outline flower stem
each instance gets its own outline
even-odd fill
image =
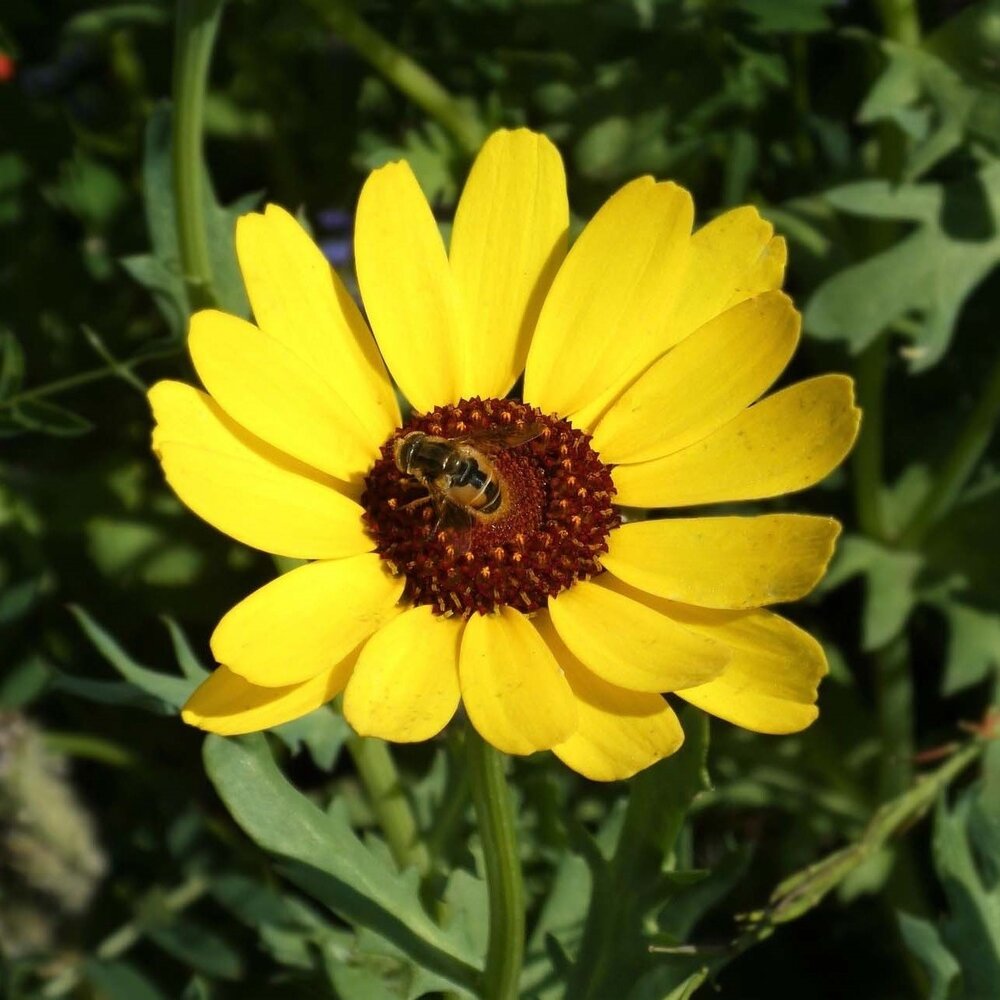
[[[336,34],[355,50],[392,84],[451,133],[464,151],[471,156],[477,151],[485,136],[483,127],[476,117],[454,98],[439,81],[365,22],[345,0],[311,0],[312,5]]]
[[[953,507],[989,444],[1000,417],[1000,354],[993,365],[985,386],[945,462],[935,477],[930,490],[901,537],[901,544],[915,548],[923,541],[929,529]]]
[[[430,871],[430,856],[420,837],[417,823],[405,793],[404,786],[386,743],[381,740],[351,735],[346,745],[368,794],[372,808],[393,857],[400,869],[414,867],[423,878]]]
[[[482,993],[483,1000],[516,1000],[523,957],[525,925],[523,878],[518,853],[514,813],[504,770],[504,756],[486,743],[470,725],[467,729],[466,741],[472,794],[482,846],[489,897],[489,937]]]
[[[205,175],[202,146],[204,104],[209,66],[224,0],[178,0],[177,7],[173,80],[172,157],[174,194],[180,261],[192,311],[215,304],[212,268],[203,213],[204,199],[203,184]]]

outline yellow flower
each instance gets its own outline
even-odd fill
[[[775,734],[799,731],[816,719],[816,688],[827,667],[818,642],[764,606],[804,596],[825,571],[840,526],[832,519],[794,514],[623,519],[619,508],[679,508],[776,496],[815,484],[844,459],[860,422],[848,377],[830,374],[790,386],[759,401],[787,364],[799,339],[800,317],[781,291],[786,246],[752,207],[732,210],[692,234],[692,197],[677,185],[640,177],[612,195],[568,250],[568,206],[561,157],[545,137],[519,129],[495,133],[480,152],[459,202],[448,250],[410,168],[400,161],[373,172],[361,193],[354,232],[358,279],[372,333],[349,294],[296,220],[275,205],[239,220],[235,246],[257,325],[210,309],[192,317],[189,349],[208,394],[178,382],[160,382],[149,393],[155,415],[154,448],[175,491],[192,510],[225,533],[264,552],[311,560],[254,592],[222,618],[210,642],[219,666],[182,712],[187,723],[224,735],[259,730],[299,717],[344,691],[344,715],[359,733],[402,742],[429,739],[447,725],[461,702],[475,728],[496,748],[517,755],[550,748],[570,767],[598,781],[626,777],[676,750],[684,737],[665,691],[746,729]],[[405,470],[400,443],[414,431],[449,440],[468,435],[478,484],[495,483],[496,512],[457,491],[458,476],[436,482],[460,502],[429,498],[429,468]],[[404,424],[387,370],[414,409]],[[505,399],[524,372],[520,399]]]

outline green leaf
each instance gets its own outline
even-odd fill
[[[907,157],[903,180],[917,179],[970,138],[980,134],[979,123],[989,107],[996,105],[998,98],[995,93],[975,87],[951,67],[926,49],[885,40],[881,44],[887,58],[886,69],[869,93],[859,112],[860,122],[892,121],[916,140]]]
[[[306,746],[316,766],[327,772],[332,770],[350,732],[349,728],[344,718],[328,706],[323,706],[300,718],[276,727],[273,731],[295,754]]]
[[[190,678],[173,676],[153,670],[138,663],[80,606],[70,606],[70,610],[87,636],[102,655],[129,683],[143,692],[158,699],[175,710],[179,710],[188,699],[197,684]]]
[[[7,583],[0,592],[0,628],[8,627],[27,616],[36,606],[41,598],[51,587],[51,580],[46,576],[35,576],[22,580],[17,583]]]
[[[368,172],[394,160],[405,159],[412,169],[425,195],[432,204],[440,202],[453,203],[458,192],[457,175],[461,159],[457,156],[454,143],[447,132],[434,122],[426,122],[422,127],[405,129],[401,142],[397,144],[371,132],[362,132],[359,143],[358,164]]]
[[[755,26],[759,31],[769,33],[812,33],[827,29],[832,25],[826,11],[835,5],[835,0],[797,0],[793,2],[786,0],[740,0],[739,7],[753,17],[756,22]]]
[[[146,128],[143,167],[146,219],[153,253],[125,258],[121,262],[131,276],[150,291],[175,336],[184,336],[190,307],[183,279],[177,230],[171,150],[172,115],[169,104],[161,103],[151,115]],[[217,202],[208,172],[204,170],[202,217],[204,221],[214,288],[220,310],[244,317],[249,316],[249,303],[244,290],[235,253],[235,225],[238,217],[256,206],[260,199],[259,194],[249,194],[226,208]]]
[[[905,332],[913,342],[906,353],[914,371],[926,370],[940,360],[948,346],[960,311],[971,292],[1000,263],[1000,162],[993,162],[972,177],[949,184],[894,184],[879,180],[857,182],[825,193],[826,202],[846,213],[870,219],[892,219],[917,223],[913,231],[882,252],[850,266],[825,281],[808,301],[803,320],[808,331],[818,338],[845,341],[854,353],[866,347],[881,331],[906,318]]]
[[[25,399],[11,405],[11,416],[15,424],[26,430],[34,431],[58,437],[75,437],[87,433],[93,428],[93,424],[86,418],[52,402],[40,399]]]
[[[23,351],[17,339],[10,330],[4,328],[0,330],[0,401],[8,399],[14,395],[22,386],[25,372],[25,363]]]
[[[85,964],[85,976],[96,1000],[167,1000],[167,996],[155,984],[132,965],[121,961],[111,962],[88,959]]]
[[[704,714],[691,708],[683,713],[684,743],[679,752],[640,773],[630,781],[630,799],[614,854],[607,862],[597,857],[591,860],[594,887],[581,940],[567,988],[567,995],[582,1000],[605,998],[623,983],[635,982],[656,963],[672,964],[668,957],[650,954],[646,920],[650,913],[660,909],[676,888],[666,870],[670,862],[676,841],[694,798],[709,786],[706,764],[708,744],[708,720]]]
[[[709,976],[708,968],[702,968],[690,973],[683,969],[666,968],[661,966],[642,979],[627,995],[627,1000],[690,1000]]]
[[[178,262],[174,261],[172,266],[166,259],[147,254],[123,257],[118,261],[128,275],[149,292],[173,336],[179,338],[184,335],[188,310],[186,293]]]
[[[415,962],[459,987],[474,989],[478,974],[472,963],[478,959],[466,951],[460,935],[440,929],[421,908],[415,871],[396,873],[354,835],[343,809],[334,809],[326,813],[298,792],[277,768],[263,736],[236,739],[206,738],[204,751],[206,771],[235,820],[254,841],[280,859],[279,869],[293,882],[351,924],[372,930]]]
[[[934,771],[920,778],[904,793],[881,806],[872,817],[859,839],[786,878],[776,887],[765,910],[747,915],[748,935],[762,939],[775,926],[798,918],[813,909],[848,877],[882,850],[896,834],[912,825],[941,797],[952,781],[982,753],[984,744],[977,739],[955,753]]]
[[[944,600],[938,605],[945,616],[949,627],[949,639],[947,648],[945,673],[942,682],[942,695],[951,695],[983,680],[992,672],[1000,670],[1000,614],[991,610],[983,610],[961,603],[957,600]]]
[[[948,901],[949,913],[941,924],[941,935],[945,944],[956,957],[962,972],[963,995],[970,998],[990,996],[1000,979],[1000,882],[995,878],[1000,867],[1000,841],[994,835],[988,843],[973,842],[971,825],[973,794],[965,794],[953,811],[940,804],[936,815],[933,842],[934,865]]]
[[[168,616],[163,616],[163,620],[169,632],[176,661],[184,676],[199,683],[207,678],[210,672],[199,660],[192,649],[186,635],[177,622]]]
[[[59,671],[53,671],[52,677],[55,688],[81,698],[103,704],[136,708],[156,714],[165,715],[175,714],[176,710],[157,697],[153,697],[126,681],[102,681],[78,677]]]
[[[923,557],[917,553],[888,548],[866,537],[851,534],[840,543],[830,570],[821,586],[822,592],[829,592],[856,576],[863,576],[866,584],[866,598],[862,618],[862,646],[867,650],[880,648],[901,632],[918,598],[917,581],[923,565]]]
[[[958,1000],[959,995],[957,991],[961,970],[955,958],[948,950],[942,941],[939,933],[931,922],[903,913],[897,913],[900,933],[908,949],[923,967],[929,978],[929,989],[926,995],[927,1000]]]
[[[185,916],[180,916],[165,924],[154,923],[147,928],[147,935],[157,946],[187,967],[215,978],[234,980],[240,978],[243,968],[242,960],[238,952],[222,937],[210,928]]]

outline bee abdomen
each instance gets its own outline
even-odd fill
[[[482,513],[494,513],[500,506],[502,498],[500,487],[495,480],[490,480],[485,486],[482,495],[485,502],[479,509]]]

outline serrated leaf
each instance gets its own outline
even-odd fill
[[[956,600],[947,600],[939,604],[948,624],[949,630],[945,672],[942,682],[942,694],[951,695],[983,680],[993,671],[1000,670],[1000,614],[963,604]]]
[[[885,40],[881,44],[887,59],[885,70],[870,91],[858,114],[859,121],[866,123],[888,120],[895,122],[917,140],[908,154],[903,180],[915,180],[928,171],[944,157],[960,146],[975,126],[981,105],[995,99],[993,95],[974,87],[951,67],[924,48]],[[916,119],[925,124],[918,131],[907,127]]]
[[[928,921],[905,913],[897,913],[900,933],[908,949],[926,971],[929,979],[929,989],[926,995],[927,1000],[957,1000],[958,994],[956,989],[961,970],[954,956],[948,951],[934,925]]]
[[[908,319],[906,330],[913,343],[906,353],[914,371],[923,371],[937,363],[947,349],[960,310],[971,292],[1000,262],[1000,162],[993,162],[971,178],[949,184],[894,184],[879,180],[857,182],[825,193],[826,201],[842,211],[865,218],[893,219],[915,223],[917,227],[886,250],[850,266],[827,279],[810,298],[804,313],[805,328],[817,338],[843,341],[856,353],[897,320]]]
[[[299,752],[305,745],[316,765],[324,771],[331,771],[351,731],[344,718],[328,706],[323,706],[300,718],[276,727],[271,731],[286,744],[293,753]]]
[[[425,914],[419,899],[416,875],[412,870],[401,874],[381,863],[356,836],[342,810],[325,813],[296,790],[278,769],[262,735],[233,739],[208,736],[204,748],[206,771],[235,820],[254,841],[280,858],[279,869],[297,885],[354,926],[369,928],[406,954],[414,962],[464,988],[473,989],[478,975],[472,963],[478,959],[466,951],[460,936],[442,930]]]
[[[180,337],[185,331],[190,308],[181,262],[174,193],[171,148],[172,113],[169,104],[161,102],[152,113],[146,127],[143,167],[146,218],[153,254],[125,258],[121,263],[133,278],[149,289],[172,331]],[[249,316],[249,306],[235,256],[235,224],[238,217],[253,208],[261,200],[258,193],[247,195],[226,208],[218,204],[207,169],[203,169],[201,217],[204,225],[214,290],[219,308],[226,312],[245,317]]]
[[[751,849],[746,846],[728,852],[708,872],[690,873],[674,873],[673,883],[675,890],[658,917],[659,929],[680,941],[687,941],[696,924],[721,900],[733,889],[748,870],[752,855]],[[676,874],[702,875],[685,885],[677,880]]]
[[[484,880],[463,869],[456,869],[450,875],[444,894],[444,899],[448,915],[446,925],[464,936],[469,954],[485,954],[487,949],[489,901],[487,887]]]
[[[859,575],[865,577],[866,597],[862,618],[862,647],[867,650],[880,648],[900,633],[917,601],[917,581],[923,565],[923,557],[918,553],[903,550],[891,549],[863,536],[851,535],[843,539],[839,545],[829,572],[821,585],[823,591],[828,592]]]
[[[948,901],[949,912],[941,925],[941,936],[946,946],[956,957],[962,971],[962,992],[966,998],[988,997],[1000,980],[1000,882],[987,883],[986,868],[992,869],[992,875],[1000,868],[1000,841],[975,845],[984,855],[979,857],[973,847],[969,824],[974,799],[972,793],[967,793],[952,811],[942,804],[938,807],[932,844],[935,869]]]
[[[664,874],[691,803],[699,793],[709,787],[706,765],[708,742],[708,721],[703,712],[687,708],[681,715],[686,740],[679,751],[642,772],[630,781],[630,799],[612,859],[594,869],[594,885],[583,933],[566,993],[580,1000],[597,1000],[612,993],[616,984],[633,982],[665,958],[650,954],[646,932],[648,915],[660,909],[675,887]]]

